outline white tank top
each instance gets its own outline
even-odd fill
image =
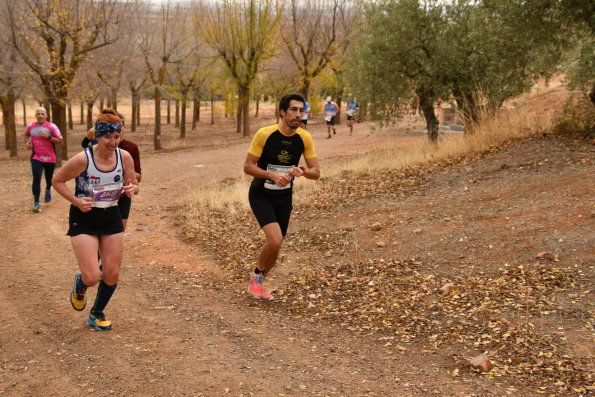
[[[93,199],[93,206],[99,208],[105,208],[117,205],[118,200],[122,193],[124,169],[122,162],[120,149],[116,147],[116,162],[115,166],[112,170],[105,172],[98,169],[95,164],[93,154],[93,148],[86,148],[85,152],[87,159],[87,168],[76,179],[75,195],[78,197],[89,197]]]

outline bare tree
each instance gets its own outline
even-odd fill
[[[291,0],[287,6],[288,10],[284,22],[284,29],[281,29],[281,35],[288,51],[300,75],[300,91],[307,99],[310,89],[311,81],[323,71],[335,57],[343,56],[347,48],[352,27],[353,4],[348,0]]]
[[[169,1],[162,1],[160,13],[156,21],[155,17],[149,16],[149,20],[142,22],[146,24],[147,29],[139,35],[138,45],[144,59],[149,78],[154,87],[155,115],[154,150],[161,150],[161,101],[163,85],[166,81],[167,68],[169,64],[179,63],[189,56],[193,50],[192,46],[187,46],[188,35],[179,33],[187,29],[186,19],[188,15],[188,9],[180,5],[172,6]]]
[[[250,88],[257,75],[262,64],[273,55],[275,48],[275,40],[278,34],[278,28],[281,17],[281,9],[274,0],[223,0],[213,4],[209,14],[205,34],[207,42],[215,51],[224,64],[228,73],[235,81],[238,92],[238,132],[243,131],[244,136],[250,136],[249,119],[249,110]],[[240,127],[243,118],[243,128]]]
[[[87,1],[83,0],[49,0],[45,1],[33,0],[7,0],[6,4],[12,43],[27,66],[35,73],[51,107],[52,120],[63,133],[64,141],[61,159],[67,159],[66,102],[76,74],[82,62],[92,51],[115,42],[118,36],[116,28],[121,20],[120,13],[116,10],[125,6],[122,1],[116,0]]]
[[[10,153],[10,157],[17,157],[17,147],[16,124],[15,113],[16,87],[20,80],[16,73],[17,69],[13,67],[17,64],[15,52],[9,44],[7,47],[2,46],[8,50],[0,53],[0,103],[2,110],[2,116],[5,132],[5,144],[6,148]]]

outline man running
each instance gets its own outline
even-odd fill
[[[46,189],[45,188],[44,202],[49,203],[52,199],[51,193],[52,179],[55,168],[56,158],[56,154],[54,144],[62,144],[62,136],[58,127],[47,120],[47,113],[46,109],[42,107],[38,107],[35,112],[36,122],[31,123],[26,127],[25,138],[25,144],[28,149],[33,151],[30,160],[33,177],[32,190],[34,198],[34,204],[31,212],[37,213],[41,211],[40,201],[42,173],[45,175]]]
[[[347,112],[346,110],[347,116],[348,126],[350,129],[350,136],[352,135],[353,129],[353,123],[356,116],[356,113],[358,109],[358,104],[354,101],[356,100],[352,100],[348,102],[347,107]]]
[[[339,110],[339,108],[335,102],[333,102],[331,96],[327,96],[324,107],[325,111],[325,119],[327,127],[327,132],[328,134],[327,139],[331,138],[331,129],[332,127],[333,134],[337,134],[334,126],[335,124],[335,119],[336,115]]]
[[[321,176],[311,134],[299,127],[305,104],[304,98],[298,94],[287,94],[279,102],[280,123],[259,129],[252,140],[244,165],[244,173],[254,177],[249,192],[249,200],[251,208],[265,236],[265,244],[261,249],[256,267],[250,277],[249,293],[256,298],[269,300],[273,297],[264,286],[264,280],[276,263],[287,230],[292,209],[292,191],[294,178],[303,176],[309,179],[317,180]],[[297,166],[303,154],[307,168]]]
[[[300,126],[301,128],[305,128],[307,125],[309,117],[310,110],[310,106],[308,102],[306,101],[305,100],[304,106],[304,110],[303,114],[301,118],[301,122]]]

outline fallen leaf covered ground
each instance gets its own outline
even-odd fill
[[[480,154],[398,171],[363,173],[347,171],[337,177],[321,179],[314,192],[296,192],[291,225],[278,266],[274,271],[275,303],[267,309],[327,322],[361,335],[373,335],[385,341],[386,347],[400,351],[416,347],[426,354],[446,355],[452,359],[452,377],[481,376],[503,380],[514,390],[526,390],[545,395],[588,395],[594,391],[593,341],[594,329],[593,292],[595,204],[593,177],[595,169],[595,146],[575,135],[548,135],[507,143]],[[192,212],[178,207],[176,221],[182,236],[209,252],[230,275],[230,286],[242,288],[263,240],[251,212],[239,206],[232,211],[211,209],[206,216],[189,216]],[[494,366],[482,375],[469,366],[469,359],[484,352]]]

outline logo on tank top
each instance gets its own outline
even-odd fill
[[[99,184],[101,180],[100,177],[96,176],[89,176],[88,180],[90,185],[95,185]]]
[[[114,178],[114,182],[120,182],[122,179],[120,175],[116,175]]]

